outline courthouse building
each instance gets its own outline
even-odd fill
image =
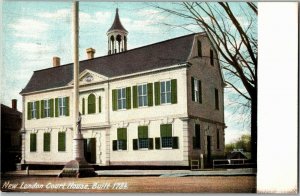
[[[107,33],[108,45],[107,55],[94,58],[95,50],[91,48],[87,49],[87,59],[80,61],[79,84],[79,108],[82,119],[82,133],[85,139],[85,146],[84,151],[86,160],[90,163],[102,166],[120,165],[125,166],[133,165],[158,166],[189,166],[191,159],[199,159],[202,153],[207,161],[216,156],[224,155],[224,84],[217,53],[205,33],[197,33],[175,38],[133,49],[127,51],[128,31],[122,26],[117,9],[113,24]],[[53,67],[35,71],[27,85],[21,92],[23,99],[23,130],[22,163],[28,164],[63,165],[72,159],[73,121],[73,63],[61,65],[59,57],[53,57]]]

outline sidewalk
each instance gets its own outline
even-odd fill
[[[142,170],[97,170],[96,173],[97,173],[99,177],[104,176],[151,176],[168,177],[172,177],[195,176],[239,176],[252,175],[256,175],[256,169],[250,168],[244,168],[242,169],[226,169],[206,170],[202,170],[198,171],[194,170]],[[62,171],[60,170],[29,170],[29,176],[58,176],[58,174]],[[13,171],[7,172],[3,175],[8,176],[27,176],[26,171],[27,170],[23,170],[19,171]]]

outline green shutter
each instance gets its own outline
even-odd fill
[[[178,80],[174,79],[172,80],[171,81],[171,103],[173,104],[177,103],[177,81]]]
[[[86,114],[85,113],[85,100],[86,99],[82,98],[82,115]]]
[[[148,126],[139,126],[138,129],[138,138],[148,138]]]
[[[117,89],[113,89],[112,92],[112,107],[113,111],[116,111],[117,109]]]
[[[178,149],[179,148],[178,141],[178,137],[173,137],[172,140],[172,148],[174,149]]]
[[[118,128],[117,131],[117,139],[120,140],[127,140],[127,129],[125,128]]]
[[[127,150],[127,141],[125,139],[124,144],[122,147],[122,150]]]
[[[133,108],[137,108],[138,106],[137,101],[138,97],[137,90],[137,86],[133,86]]]
[[[162,124],[164,125],[160,125],[160,129],[161,137],[172,137],[172,124]]]
[[[153,147],[153,138],[150,138],[148,139],[149,145],[148,149],[151,149],[152,151]]]
[[[53,104],[54,100],[52,99],[50,99],[49,103],[50,101],[49,105],[50,103],[50,117],[54,117],[54,102]]]
[[[44,133],[44,150],[45,152],[49,152],[50,150],[50,133]]]
[[[66,133],[64,132],[59,132],[58,135],[58,151],[65,151],[66,147],[65,143],[66,141],[65,142],[66,138]]]
[[[69,116],[69,97],[65,97],[66,104],[65,111],[65,115],[68,116]]]
[[[155,138],[155,149],[160,149],[160,138]]]
[[[99,103],[98,108],[100,114],[101,112],[101,96],[99,96],[98,100],[99,98],[98,103],[99,101],[98,105]]]
[[[198,84],[199,92],[198,90],[199,96],[199,103],[202,103],[202,85],[200,80],[198,80]]]
[[[31,107],[32,103],[30,102],[28,102],[27,105],[27,119],[30,120],[31,120]]]
[[[126,87],[126,109],[131,109],[131,87]]]
[[[154,83],[155,91],[155,105],[160,105],[160,82],[156,82]]]
[[[31,134],[30,135],[30,152],[36,152],[36,141],[37,143],[36,139],[36,135],[37,134],[33,133]]]
[[[88,97],[88,114],[92,114],[95,113],[96,107],[95,108],[96,104],[95,105],[96,101],[95,100],[96,98],[94,94],[90,94]]]
[[[138,150],[138,139],[133,139],[133,150]]]
[[[113,140],[112,147],[113,151],[116,151],[117,149],[117,140]]]
[[[39,119],[40,117],[40,102],[38,101],[35,102],[36,106],[36,119]]]
[[[148,106],[153,106],[153,83],[149,83],[147,84],[148,98]]]
[[[40,101],[41,107],[41,118],[44,118],[44,105],[45,101],[43,100]]]
[[[191,77],[191,83],[192,97],[192,101],[195,101],[195,88],[194,81],[194,77]]]
[[[58,98],[55,98],[55,117],[58,117],[59,112],[58,109],[59,111],[58,106]]]

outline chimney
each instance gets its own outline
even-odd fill
[[[60,66],[60,58],[58,57],[53,57],[53,67],[57,67]]]
[[[88,59],[93,59],[94,58],[95,50],[96,49],[91,48],[87,48],[86,50]]]
[[[17,110],[17,99],[12,99],[12,109]]]

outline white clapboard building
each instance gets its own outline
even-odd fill
[[[122,165],[123,166],[137,165],[154,166],[189,166],[192,159],[200,159],[200,154],[204,155],[205,160],[210,160],[215,156],[220,156],[224,154],[224,83],[217,54],[205,33],[192,34],[133,49],[127,51],[127,31],[122,25],[117,11],[112,27],[107,31],[108,45],[108,55],[94,58],[95,50],[91,48],[87,49],[88,59],[80,61],[79,89],[80,111],[82,118],[82,133],[85,139],[85,145],[84,152],[86,160],[90,163],[102,166]],[[60,65],[59,57],[53,57],[53,67],[35,71],[27,85],[21,92],[23,99],[23,127],[22,164],[62,165],[72,159],[72,141],[73,137],[72,122],[73,111],[72,107],[73,97],[73,64]]]

